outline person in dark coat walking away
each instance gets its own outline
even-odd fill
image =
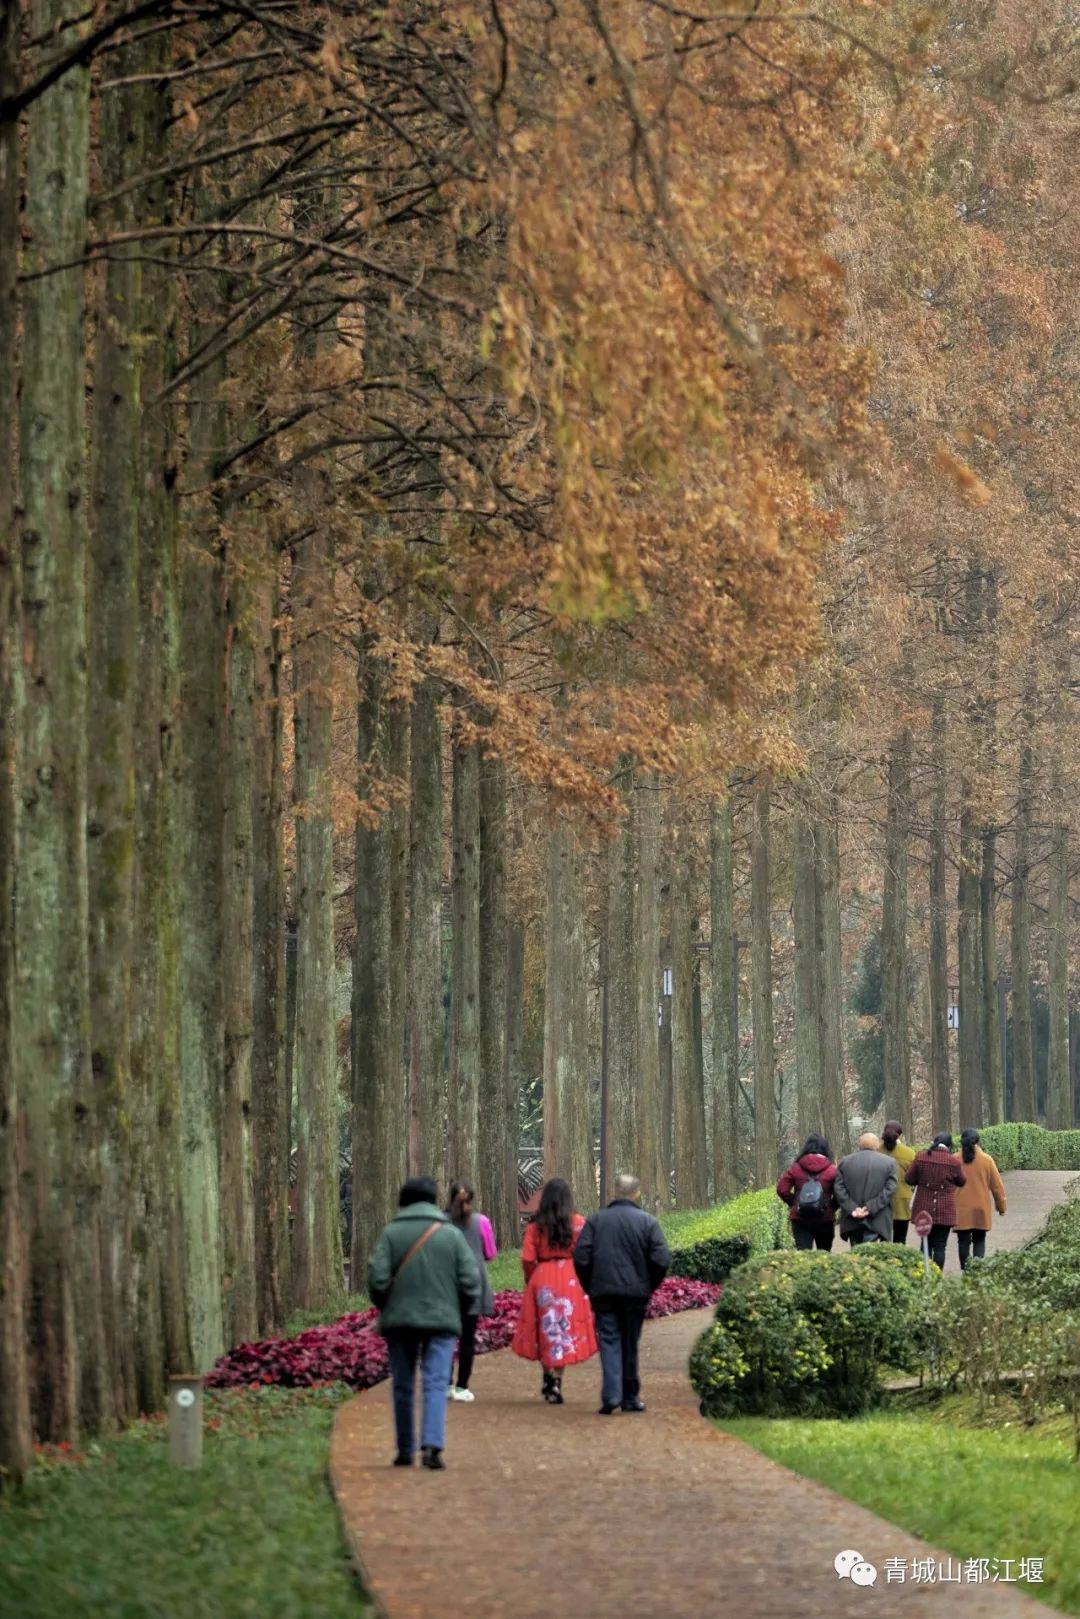
[[[666,1275],[671,1256],[658,1221],[640,1207],[640,1183],[633,1175],[617,1175],[613,1202],[586,1221],[574,1251],[575,1268],[594,1309],[602,1368],[602,1401],[599,1415],[609,1415],[621,1407],[624,1412],[644,1412],[638,1369],[639,1342],[649,1298]]]
[[[396,1466],[411,1466],[415,1447],[414,1422],[415,1376],[418,1361],[422,1368],[423,1406],[421,1429],[422,1464],[428,1468],[442,1470],[447,1401],[455,1341],[461,1336],[463,1316],[479,1314],[482,1278],[464,1235],[437,1206],[437,1184],[426,1176],[408,1179],[400,1189],[398,1213],[378,1237],[368,1265],[368,1291],[380,1314],[379,1331],[388,1343],[397,1444]]]
[[[478,1313],[463,1315],[461,1340],[458,1349],[458,1372],[456,1383],[451,1377],[450,1398],[456,1401],[471,1403],[475,1397],[469,1386],[475,1358],[475,1340],[479,1319],[494,1314],[494,1296],[487,1270],[487,1262],[496,1257],[497,1245],[489,1218],[475,1209],[475,1190],[469,1182],[459,1179],[451,1184],[449,1205],[446,1212],[451,1220],[463,1233],[476,1262],[481,1281],[481,1299]]]
[[[528,1360],[539,1360],[543,1369],[541,1395],[548,1404],[563,1405],[562,1378],[565,1367],[587,1360],[598,1351],[593,1314],[574,1267],[573,1250],[586,1222],[574,1209],[571,1188],[565,1180],[553,1177],[543,1188],[538,1212],[526,1231],[520,1258],[526,1285],[521,1310],[511,1346],[514,1353]]]
[[[868,1132],[860,1136],[857,1150],[839,1161],[834,1184],[834,1196],[842,1212],[840,1228],[841,1234],[853,1247],[869,1240],[890,1241],[892,1236],[892,1202],[897,1181],[897,1170],[894,1160],[880,1151],[880,1142],[875,1134]]]
[[[907,1182],[917,1188],[912,1207],[913,1218],[926,1209],[933,1223],[929,1236],[930,1256],[940,1269],[944,1268],[947,1239],[956,1222],[955,1188],[965,1185],[966,1177],[960,1158],[952,1152],[953,1142],[950,1132],[939,1132],[934,1138],[931,1148],[918,1153],[906,1173]]]
[[[833,1186],[837,1171],[827,1139],[812,1133],[807,1139],[801,1153],[782,1174],[776,1186],[777,1195],[790,1207],[790,1221],[796,1249],[809,1250],[815,1247],[827,1251],[832,1249],[835,1231],[835,1206],[833,1200]]]

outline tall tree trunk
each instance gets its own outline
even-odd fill
[[[18,1094],[25,1099],[29,1132],[29,1193],[34,1211],[32,1340],[36,1349],[38,1431],[44,1439],[71,1439],[82,1422],[90,1432],[111,1420],[113,1401],[107,1370],[101,1257],[100,1138],[90,1060],[86,827],[87,715],[84,271],[89,137],[89,74],[77,66],[33,103],[27,119],[26,230],[35,265],[76,265],[27,283],[24,296],[20,458],[22,505],[22,653],[19,756],[21,770],[16,921]],[[43,0],[34,14],[35,33],[77,38],[76,9],[66,0]]]
[[[405,1040],[407,977],[406,929],[409,863],[410,702],[397,697],[387,704],[385,749],[387,774],[395,784],[391,803],[384,817],[383,830],[387,847],[386,858],[389,937],[389,1031],[387,1111],[385,1117],[387,1137],[385,1215],[388,1220],[396,1207],[397,1193],[408,1169],[408,1142],[407,1062]]]
[[[453,750],[452,829],[452,906],[451,1033],[448,1103],[447,1180],[462,1178],[475,1182],[478,1162],[478,1079],[480,1056],[480,987],[479,750],[476,742],[465,742],[455,734]]]
[[[133,947],[131,1053],[138,1314],[135,1357],[140,1409],[160,1411],[165,1399],[165,1371],[188,1371],[193,1363],[188,1315],[184,1208],[180,1035],[180,824],[182,757],[180,734],[181,600],[175,411],[156,402],[176,363],[176,282],[167,265],[145,266],[141,318],[142,472],[138,573],[137,680],[134,744],[137,793],[133,889]],[[148,161],[162,158],[171,114],[167,101],[154,97],[147,144]],[[164,222],[170,217],[171,189],[163,183],[148,197],[147,214]],[[163,67],[171,48],[167,40],[157,40],[154,61]]]
[[[962,1128],[974,1125],[980,1117],[982,1100],[981,1014],[982,994],[981,964],[980,875],[981,854],[970,783],[966,779],[961,786],[960,849],[960,870],[958,884],[959,1044],[959,1121]]]
[[[911,733],[904,728],[891,744],[888,767],[888,791],[882,931],[882,975],[885,1088],[885,1111],[889,1118],[900,1120],[906,1136],[911,1136],[912,1114],[908,1013],[907,917],[908,913],[908,847],[911,813]]]
[[[1032,852],[1032,823],[1034,803],[1034,753],[1029,728],[1022,744],[1019,767],[1019,787],[1015,829],[1014,869],[1011,905],[1012,1038],[1013,1062],[1012,1117],[1014,1121],[1035,1123],[1036,1118],[1035,1079],[1031,993],[1031,920],[1030,875]],[[1031,727],[1034,693],[1029,690],[1024,698],[1025,725]]]
[[[234,571],[230,574],[226,607],[228,660],[225,741],[226,776],[223,809],[223,936],[224,1048],[221,1158],[224,1324],[227,1345],[250,1341],[257,1331],[252,1124],[252,1076],[254,997],[255,848],[254,843],[255,776],[255,662],[253,605],[248,590]]]
[[[544,1122],[544,1175],[559,1175],[569,1181],[577,1207],[589,1211],[596,1203],[586,1047],[585,942],[585,910],[576,833],[562,818],[553,818],[548,836],[545,888]]]
[[[334,573],[332,544],[324,529],[319,524],[296,550],[293,572],[295,642],[293,661],[296,688],[295,739],[297,974],[295,1048],[297,1143],[297,1185],[292,1257],[293,1304],[301,1309],[321,1309],[341,1283],[338,1178],[339,1148],[332,795],[333,737],[333,642],[331,633]]]
[[[189,514],[187,532],[181,542],[182,567],[181,706],[183,759],[181,781],[181,1086],[184,1150],[183,1205],[191,1337],[196,1371],[209,1368],[225,1348],[220,1153],[224,1057],[223,930],[222,926],[224,781],[225,655],[224,595],[220,526],[216,509],[206,498]],[[206,368],[190,412],[189,436],[192,483],[203,490],[213,482],[225,435],[225,417],[219,394],[226,376],[220,361]]]
[[[387,1217],[393,1197],[392,1149],[388,1139],[387,1118],[394,1111],[391,1094],[394,1076],[392,1025],[390,832],[385,818],[373,823],[362,817],[357,823],[355,849],[355,891],[356,923],[352,987],[352,1199],[353,1215],[350,1273],[354,1290],[360,1286],[374,1244]],[[361,643],[357,716],[360,785],[363,792],[368,780],[380,781],[387,768],[386,664],[374,655],[369,639]]]
[[[1070,840],[1068,825],[1061,819],[1053,829],[1049,869],[1048,950],[1049,1049],[1048,1058],[1046,1106],[1046,1126],[1051,1129],[1068,1129],[1072,1123],[1072,1103],[1069,1055],[1068,972],[1068,896],[1070,872]],[[1060,805],[1063,799],[1060,776],[1055,800]]]
[[[795,1040],[797,1076],[797,1126],[800,1143],[811,1133],[823,1133],[820,1027],[821,989],[817,902],[816,857],[807,795],[804,791],[797,794],[793,819],[793,881]]]
[[[415,688],[411,716],[411,825],[407,986],[409,1133],[409,1171],[414,1174],[439,1175],[443,1164],[445,1142],[444,1053],[444,1020],[442,972],[442,737],[438,709],[438,684],[429,676]]]
[[[839,809],[833,793],[824,812],[814,822],[816,909],[821,1002],[819,1023],[822,1118],[824,1132],[837,1156],[850,1147],[847,1109],[845,1101],[842,1002],[842,944],[840,891]]]
[[[277,626],[279,592],[276,557],[270,557],[255,587],[255,713],[253,810],[254,881],[253,904],[254,958],[251,1075],[255,1266],[258,1333],[267,1337],[283,1329],[289,1302],[289,1248],[288,1199],[290,1126],[285,1065],[285,889],[283,835],[283,790],[282,659]]]
[[[505,1127],[507,1139],[512,1145],[513,1246],[518,1247],[520,1240],[520,1220],[518,1212],[518,1170],[517,1149],[520,1136],[521,1100],[525,1082],[523,1059],[526,921],[519,907],[513,906],[509,909],[507,928],[505,1077],[504,1086]],[[519,852],[524,840],[520,818],[515,816],[513,847]]]
[[[138,257],[122,251],[109,257],[100,281],[94,348],[92,517],[88,593],[88,719],[94,743],[88,754],[89,961],[93,1073],[103,1141],[102,1214],[106,1336],[117,1415],[122,1421],[134,1413],[136,1401],[134,1360],[137,1268],[133,1263],[130,1036],[135,808],[134,737],[140,517],[140,314],[142,273]],[[101,163],[120,186],[146,165],[145,90],[136,85],[110,91],[102,97]],[[105,224],[109,230],[130,231],[135,218],[131,192],[110,206]],[[145,47],[125,46],[116,54],[118,72],[131,74],[144,65]]]
[[[777,1174],[777,1124],[774,1051],[771,919],[770,818],[771,784],[766,778],[755,790],[753,801],[751,839],[752,983],[754,1088],[755,1176],[758,1186],[767,1186]]]
[[[697,920],[693,879],[694,867],[689,831],[684,811],[677,811],[672,828],[671,911],[673,984],[672,1053],[673,1153],[677,1204],[683,1208],[702,1207],[707,1201],[707,1166],[704,1097],[694,1034],[695,932]]]
[[[480,1065],[478,1106],[479,1122],[479,1187],[501,1246],[516,1246],[517,1222],[516,1175],[516,1132],[508,1134],[509,1111],[504,1093],[507,1082],[506,1048],[507,970],[506,843],[507,787],[505,764],[497,758],[480,763],[480,910],[479,915]]]
[[[608,899],[605,949],[607,1013],[607,1081],[606,1140],[603,1153],[607,1184],[601,1188],[601,1204],[609,1200],[614,1176],[620,1173],[637,1173],[636,1062],[638,1027],[635,916],[637,856],[633,807],[635,796],[633,766],[624,758],[618,782],[625,812],[618,833],[608,847]]]
[[[985,1106],[982,1116],[990,1124],[1004,1123],[1004,1072],[999,1027],[997,981],[996,890],[996,834],[991,826],[982,831],[981,844],[980,896],[983,1035],[986,1087]]]
[[[660,844],[660,801],[657,777],[646,773],[636,782],[633,799],[634,839],[637,861],[637,880],[634,923],[636,946],[635,998],[636,1008],[635,1172],[641,1180],[643,1203],[653,1209],[666,1204],[668,1194],[661,1161],[660,1098],[660,1056],[657,1019],[660,996],[660,915],[659,872]]]
[[[738,1130],[739,1109],[738,1102],[739,1055],[738,1042],[738,960],[734,913],[733,812],[731,798],[712,804],[710,830],[710,943],[713,1094],[713,1159],[714,1197],[719,1201],[736,1196],[742,1183],[742,1150]]]
[[[948,1038],[948,1009],[949,999],[946,864],[946,725],[944,704],[939,695],[934,697],[932,719],[932,768],[929,850],[930,959],[929,966],[931,1119],[934,1131],[952,1129],[951,1083]]]
[[[16,296],[19,229],[19,147],[17,122],[0,120],[0,740],[4,764],[0,771],[0,1481],[19,1483],[32,1462],[28,1376],[25,1348],[26,1251],[20,1193],[22,1163],[20,1118],[23,1104],[16,1083],[14,909],[17,835],[16,794],[17,759],[16,662],[20,645],[20,569],[13,479],[17,410],[16,344],[18,323]],[[6,2],[0,9],[0,100],[14,92],[18,81],[18,6]]]

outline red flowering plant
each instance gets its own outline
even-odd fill
[[[375,1330],[378,1312],[371,1308],[345,1315],[334,1322],[309,1328],[294,1338],[267,1340],[238,1346],[218,1361],[206,1379],[206,1387],[220,1389],[265,1387],[308,1388],[323,1383],[343,1383],[356,1390],[368,1388],[388,1377],[387,1345]],[[671,1276],[655,1291],[646,1313],[650,1320],[689,1310],[714,1306],[721,1292],[720,1286]],[[476,1353],[492,1352],[510,1345],[523,1302],[521,1292],[506,1290],[496,1293],[494,1312],[479,1322],[476,1338]]]

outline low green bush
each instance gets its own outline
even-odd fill
[[[740,1233],[729,1236],[712,1236],[672,1250],[671,1275],[713,1283],[723,1282],[733,1270],[748,1260],[751,1254],[751,1239]]]
[[[660,1217],[670,1248],[683,1250],[711,1238],[743,1236],[750,1242],[750,1255],[763,1255],[778,1248],[791,1248],[793,1243],[787,1209],[771,1187],[758,1191],[748,1192],[706,1210],[675,1211]]]
[[[881,1365],[915,1366],[925,1351],[928,1288],[918,1256],[887,1245],[870,1245],[879,1248],[876,1254],[774,1253],[738,1268],[728,1279],[712,1325],[702,1336],[691,1355],[691,1380],[706,1415],[852,1414],[875,1405],[882,1394]]]

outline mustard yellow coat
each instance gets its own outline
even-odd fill
[[[897,1185],[892,1204],[893,1220],[909,1220],[915,1188],[907,1184],[905,1178],[906,1170],[916,1157],[915,1150],[898,1140],[893,1149],[888,1149],[883,1143],[881,1150],[885,1155],[893,1158],[897,1166]]]

